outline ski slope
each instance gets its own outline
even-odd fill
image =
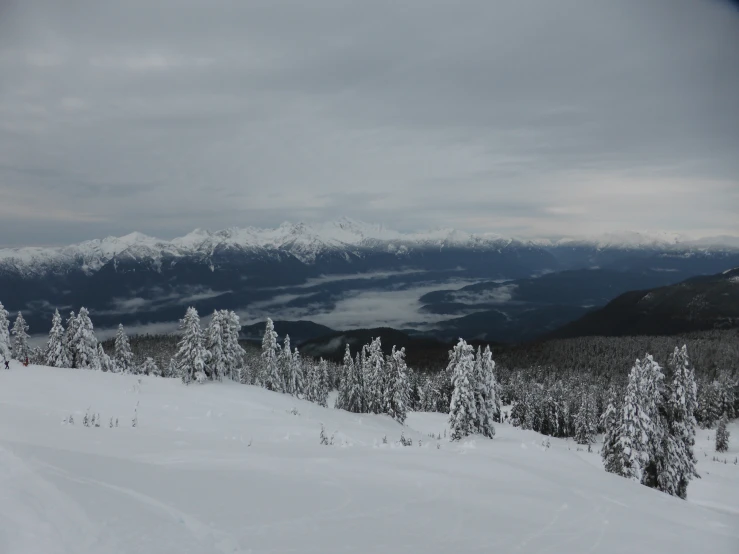
[[[719,456],[728,464],[711,462],[713,432],[698,432],[699,480],[690,485],[688,503],[603,472],[597,452],[578,451],[573,443],[550,438],[551,448],[542,447],[543,436],[501,424],[493,441],[475,437],[457,444],[429,438],[428,433],[444,433],[447,418],[440,414],[410,414],[405,428],[385,416],[348,414],[254,387],[225,383],[185,386],[176,380],[40,367],[11,365],[11,371],[0,371],[0,552],[4,554],[197,553],[475,553],[739,553],[739,466],[732,463],[739,452],[739,426],[732,424],[732,450]],[[82,420],[87,409],[101,415],[101,428],[83,427]],[[321,422],[335,443],[329,447],[318,444]],[[413,447],[396,445],[402,433],[413,439]],[[138,427],[131,425],[137,403]],[[120,426],[109,428],[111,416]],[[72,414],[75,424],[63,423]]]

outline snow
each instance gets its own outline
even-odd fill
[[[474,234],[450,228],[443,228],[422,232],[404,233],[347,218],[333,221],[311,224],[286,222],[275,228],[236,227],[217,231],[196,229],[187,235],[166,241],[135,232],[121,237],[109,237],[64,247],[52,248],[29,247],[0,249],[0,265],[27,274],[37,274],[79,267],[88,273],[95,272],[111,260],[125,258],[148,261],[160,269],[163,258],[179,258],[185,256],[211,257],[218,249],[272,254],[282,251],[288,252],[306,264],[313,264],[322,253],[336,252],[345,257],[362,249],[375,248],[403,255],[413,248],[442,248],[446,247],[500,249],[516,245],[523,247],[591,246],[598,248],[622,248],[703,249],[720,246],[739,248],[739,237],[723,237],[695,240],[689,237],[672,233],[627,232],[603,234],[591,237],[531,240],[508,238],[492,233]]]
[[[431,439],[427,433],[448,433],[446,415],[410,413],[404,428],[387,416],[353,414],[325,408],[278,393],[228,382],[185,386],[179,380],[18,365],[0,375],[0,552],[10,554],[55,553],[253,553],[270,552],[359,553],[537,552],[598,553],[648,552],[736,554],[739,546],[739,467],[732,464],[739,452],[734,439],[725,464],[711,462],[711,432],[701,432],[697,438],[698,469],[703,478],[690,484],[688,503],[604,472],[597,453],[578,452],[575,443],[552,439],[546,449],[541,435],[499,423],[494,440],[472,437],[459,443]],[[101,415],[101,428],[83,427],[82,419],[87,409]],[[319,445],[321,423],[334,438],[333,446]],[[397,445],[401,433],[414,440],[411,447]],[[731,425],[732,440],[739,436],[739,425]],[[130,427],[137,403],[138,427]],[[118,418],[120,427],[109,428],[110,417]],[[75,425],[61,423],[73,414]]]

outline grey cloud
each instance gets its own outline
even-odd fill
[[[429,2],[347,2],[343,0],[248,2],[159,0],[46,2],[2,2],[0,11],[0,192],[12,191],[16,207],[0,219],[0,231],[5,237],[21,220],[38,229],[5,241],[62,242],[134,230],[170,237],[200,227],[277,224],[285,220],[316,220],[346,215],[407,230],[441,226],[533,235],[655,228],[703,234],[739,234],[739,156],[739,12],[729,2],[688,0],[564,0]],[[57,211],[69,219],[80,213],[86,225],[45,225],[43,214]],[[29,193],[35,187],[46,187],[43,197]],[[635,196],[634,188],[654,192]]]

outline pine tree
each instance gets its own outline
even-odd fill
[[[133,371],[134,361],[134,357],[130,347],[129,340],[125,332],[123,325],[119,324],[115,340],[114,353],[114,362],[118,369],[122,373],[129,373]]]
[[[64,337],[64,347],[70,368],[77,368],[77,358],[75,349],[74,338],[77,331],[78,321],[74,311],[71,311],[66,323],[66,329]]]
[[[595,413],[593,404],[593,400],[589,393],[584,393],[582,399],[580,408],[575,419],[575,440],[578,444],[585,445],[594,444],[596,432]]]
[[[261,357],[262,363],[261,378],[260,380],[262,385],[269,390],[277,392],[284,392],[285,386],[278,365],[278,351],[277,334],[274,330],[274,325],[272,320],[268,317],[262,344],[262,352]]]
[[[315,388],[314,401],[321,406],[328,407],[327,401],[330,390],[330,383],[328,366],[326,361],[321,358],[316,369],[315,375]]]
[[[107,372],[118,372],[115,364],[108,354],[105,352],[101,343],[98,343],[98,348],[97,357],[99,364],[100,370]]]
[[[245,352],[239,342],[239,335],[241,327],[239,317],[234,311],[224,311],[222,319],[223,330],[222,331],[224,339],[223,345],[225,360],[225,371],[229,378],[238,382],[242,382],[242,372],[244,361]]]
[[[0,355],[1,361],[11,361],[10,337],[8,329],[9,329],[9,320],[8,318],[9,314],[0,301]]]
[[[660,454],[658,458],[658,489],[681,498],[687,498],[687,487],[690,480],[697,475],[694,451],[696,421],[694,416],[697,406],[697,387],[685,344],[681,349],[676,347],[669,361],[672,378],[663,412],[665,433]]]
[[[140,374],[155,376],[160,376],[161,374],[156,362],[152,357],[146,357],[139,370]]]
[[[461,338],[458,343],[450,354],[450,361],[447,371],[449,371],[449,366],[453,367],[452,380],[453,389],[449,412],[449,421],[452,440],[459,440],[475,432],[476,412],[474,391],[470,382],[474,369],[474,358],[473,349]]]
[[[178,344],[178,350],[175,357],[176,361],[177,371],[184,383],[188,384],[194,380],[201,382],[204,378],[206,365],[208,361],[208,353],[203,344],[203,334],[200,325],[200,319],[197,310],[193,307],[189,307],[186,312],[185,316],[180,323],[180,329],[183,333],[181,339]]]
[[[90,319],[88,310],[82,306],[75,320],[77,325],[73,326],[75,333],[71,339],[71,347],[75,356],[75,367],[79,368],[100,370],[100,361],[98,357],[98,342],[94,332],[93,325]]]
[[[727,428],[728,422],[728,417],[726,413],[724,413],[719,421],[716,433],[715,440],[715,448],[717,452],[727,452],[729,445],[730,434]]]
[[[16,360],[23,362],[28,358],[30,351],[28,344],[29,335],[28,334],[29,327],[26,323],[21,312],[18,312],[12,331],[13,339],[13,354]]]
[[[492,354],[488,346],[482,354],[479,347],[474,362],[473,383],[475,398],[475,410],[476,414],[475,427],[475,432],[479,433],[488,438],[493,438],[495,434],[494,422],[500,413],[500,405],[497,396],[497,387],[494,372],[495,363],[492,359]]]
[[[605,431],[604,442],[601,451],[601,455],[604,465],[606,471],[617,475],[628,476],[623,466],[624,456],[622,449],[621,435],[622,425],[622,411],[618,409],[613,396],[609,401],[608,405],[602,416],[601,421]]]
[[[642,482],[646,467],[650,460],[650,438],[653,434],[651,429],[652,425],[651,414],[645,404],[645,378],[642,363],[638,358],[629,375],[629,380],[622,410],[621,427],[619,434],[620,443],[619,451],[623,458],[616,464],[621,468],[623,476]]]
[[[384,412],[400,423],[404,423],[409,409],[409,388],[407,370],[407,366],[405,360],[405,349],[396,350],[395,346],[393,346],[387,365],[389,372],[388,386],[385,390],[384,407]]]
[[[64,338],[65,332],[63,326],[61,317],[58,310],[55,310],[52,320],[52,326],[50,331],[46,349],[45,362],[47,366],[59,368],[67,368],[71,365],[67,355],[67,350],[64,344]]]
[[[215,310],[212,315],[211,320],[205,332],[205,347],[208,352],[208,361],[206,365],[205,372],[210,379],[221,380],[227,369],[227,365],[223,334],[225,325],[223,320],[225,313]]]
[[[290,376],[289,378],[290,386],[293,395],[300,397],[304,396],[306,387],[303,365],[297,346],[294,350],[291,360]]]
[[[370,413],[382,413],[383,409],[384,387],[384,383],[385,369],[380,337],[374,338],[368,348],[368,352],[366,360],[366,386],[365,390],[367,402],[367,408]]]
[[[286,335],[283,341],[282,349],[280,351],[277,358],[278,370],[282,378],[284,385],[284,392],[288,394],[295,395],[295,390],[294,383],[292,379],[292,375],[293,365],[292,360],[293,354],[291,348],[289,335]]]
[[[342,372],[343,378],[340,384],[338,397],[336,403],[336,408],[355,413],[361,413],[363,409],[363,405],[362,394],[359,377],[360,369],[352,358],[348,343],[345,348],[345,352]],[[359,357],[357,361],[359,364]]]

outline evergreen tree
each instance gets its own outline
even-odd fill
[[[720,420],[716,431],[715,444],[715,448],[717,452],[727,452],[729,445],[730,434],[727,428],[728,420],[727,414],[725,412]]]
[[[385,392],[384,402],[385,406],[384,412],[400,423],[403,424],[407,416],[410,401],[409,396],[408,372],[405,357],[405,349],[396,350],[395,346],[393,346],[387,365],[389,372],[389,382]]]
[[[381,345],[381,338],[374,338],[368,348],[366,363],[366,386],[365,390],[367,402],[367,408],[370,413],[382,413],[383,409],[385,370],[385,363]]]
[[[304,396],[306,386],[303,368],[303,364],[297,346],[294,350],[291,360],[290,376],[289,378],[290,386],[293,395],[300,397]]]
[[[225,370],[229,378],[238,382],[242,382],[242,371],[244,363],[245,352],[239,341],[239,335],[241,327],[239,317],[234,311],[224,311],[224,316],[222,317],[224,344],[224,353],[226,366]]]
[[[493,438],[495,434],[494,422],[500,414],[500,404],[497,398],[496,383],[494,372],[495,363],[492,359],[492,354],[488,346],[482,354],[478,346],[474,367],[474,378],[476,422],[475,420],[476,432],[488,438]]]
[[[100,370],[100,361],[98,357],[98,342],[94,332],[93,326],[87,309],[82,307],[75,319],[76,325],[73,326],[75,333],[72,337],[70,345],[75,357],[75,367],[79,368]]]
[[[349,345],[347,344],[345,350],[345,354],[343,362],[343,378],[340,384],[336,407],[354,413],[361,413],[363,410],[363,397],[361,388],[360,375],[361,367],[357,367],[361,362],[357,353],[357,363],[352,359]]]
[[[696,468],[697,461],[694,454],[696,420],[694,416],[697,406],[697,388],[685,344],[681,349],[676,347],[669,361],[672,378],[663,412],[665,433],[658,458],[658,489],[684,499],[687,497],[687,487],[690,480],[697,475]]]
[[[169,362],[169,364],[163,376],[170,378],[178,377],[179,373],[179,369],[178,369],[176,357],[172,357]]]
[[[208,352],[208,361],[206,365],[205,372],[208,378],[217,380],[221,380],[227,369],[227,365],[223,334],[225,325],[223,320],[225,313],[215,310],[212,315],[211,320],[205,332],[205,347]]]
[[[585,445],[589,445],[595,442],[596,429],[595,414],[592,398],[588,392],[583,395],[580,408],[575,419],[575,440],[578,444]]]
[[[129,340],[125,332],[123,325],[119,323],[114,345],[114,362],[120,372],[125,373],[129,373],[133,371],[134,361],[134,357],[130,347]]]
[[[28,334],[29,327],[26,323],[21,312],[18,312],[12,331],[13,339],[13,354],[16,360],[23,362],[28,358],[30,351],[28,344],[29,335]]]
[[[155,376],[160,376],[161,373],[157,364],[155,360],[150,357],[146,357],[139,370],[140,374]]]
[[[9,314],[0,301],[0,355],[1,361],[10,361],[11,359],[10,337],[8,329],[9,329],[9,320],[8,318]]]
[[[201,382],[205,376],[205,368],[208,361],[208,352],[203,345],[204,341],[197,310],[193,307],[189,307],[180,323],[180,328],[182,336],[178,344],[178,350],[175,356],[176,360],[177,372],[184,383],[188,384],[194,380]]]
[[[261,357],[262,361],[261,379],[260,380],[262,385],[269,390],[279,392],[284,392],[285,387],[283,379],[279,370],[278,359],[278,351],[277,334],[274,330],[274,325],[272,320],[268,317],[264,337],[262,343],[262,353]]]
[[[52,326],[50,331],[46,349],[45,362],[47,366],[59,368],[67,368],[71,365],[67,355],[67,349],[65,348],[64,339],[65,332],[63,326],[61,317],[58,310],[55,310],[52,320]]]
[[[110,357],[104,350],[102,344],[98,342],[98,355],[99,365],[101,370],[107,372],[116,372],[118,371],[113,360]]]
[[[64,337],[64,347],[70,368],[77,368],[77,358],[75,349],[74,338],[76,334],[78,325],[78,321],[74,311],[71,311],[66,323],[66,329]]]
[[[327,401],[330,390],[330,382],[328,366],[327,362],[321,358],[316,369],[314,402],[324,407],[328,407]]]
[[[293,354],[291,348],[289,335],[286,335],[283,341],[282,349],[279,351],[277,359],[278,369],[284,384],[284,391],[288,394],[295,395],[295,389],[292,377],[293,364],[292,361]]]
[[[601,451],[601,455],[604,465],[606,471],[612,473],[623,476],[627,476],[623,466],[624,456],[622,449],[621,432],[622,428],[622,411],[618,409],[614,398],[611,398],[606,409],[601,418],[602,425],[605,430],[604,442]]]
[[[470,382],[474,369],[474,355],[472,347],[460,338],[459,342],[450,353],[450,361],[449,366],[453,367],[452,379],[453,391],[449,411],[449,421],[452,440],[458,440],[475,432],[475,425],[477,417],[475,406],[475,398],[474,391]]]

